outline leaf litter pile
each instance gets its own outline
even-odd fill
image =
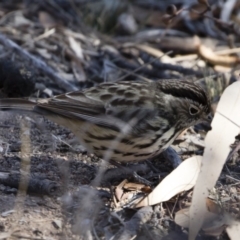
[[[120,169],[108,164],[85,150],[70,131],[47,120],[33,115],[24,116],[18,113],[0,111],[0,239],[240,239],[240,139],[239,134],[240,119],[239,112],[240,106],[239,57],[240,35],[240,1],[232,0],[221,1],[211,0],[188,1],[180,0],[160,1],[122,0],[51,0],[45,1],[31,0],[2,0],[0,4],[0,98],[23,97],[44,98],[67,92],[90,87],[105,82],[128,80],[185,79],[202,85],[211,96],[213,119],[211,126],[201,124],[188,129],[177,138],[171,148],[155,158],[138,163],[130,163]]]

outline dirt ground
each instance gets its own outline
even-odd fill
[[[1,179],[0,190],[0,210],[1,214],[0,219],[1,232],[0,237],[4,238],[5,234],[9,233],[13,239],[80,239],[80,236],[86,239],[91,239],[93,228],[96,235],[101,238],[106,235],[115,234],[121,229],[121,225],[126,219],[130,219],[136,211],[131,209],[126,211],[120,207],[113,206],[111,190],[114,186],[103,187],[99,185],[106,185],[98,182],[99,187],[95,188],[91,188],[91,182],[96,176],[101,161],[92,155],[87,155],[85,151],[79,147],[79,143],[74,138],[73,134],[67,130],[47,120],[34,116],[25,118],[15,113],[1,112],[0,133],[1,137],[1,154],[0,158],[1,174],[11,174],[7,179]],[[29,172],[20,170],[22,166],[21,143],[21,121],[27,121],[30,125],[31,147]],[[29,181],[28,191],[18,189],[20,171]],[[114,215],[114,211],[119,211],[118,215],[123,217],[123,220],[119,219]],[[161,235],[164,230],[160,227],[156,233]],[[118,184],[124,177],[117,177]],[[168,227],[168,220],[165,220]]]
[[[46,127],[45,134],[41,135],[41,131],[35,122],[31,122],[31,137],[30,172],[26,174],[30,176],[34,183],[38,183],[29,190],[27,196],[25,191],[17,191],[18,179],[18,175],[13,182],[8,186],[1,184],[0,191],[1,232],[12,231],[13,235],[18,239],[30,237],[32,239],[72,239],[72,233],[70,229],[70,218],[67,218],[63,205],[63,199],[71,196],[71,192],[76,192],[81,185],[88,185],[95,176],[96,168],[95,163],[84,153],[69,151],[69,147],[56,138],[71,139],[73,134],[47,121],[40,123]],[[21,166],[21,154],[20,125],[21,117],[11,113],[1,113],[1,155],[0,159],[1,173],[9,173],[15,176],[19,174]],[[46,188],[41,189],[41,182],[48,181]]]
[[[75,138],[71,132],[45,119],[33,115],[26,117],[10,112],[1,112],[0,119],[1,150],[0,161],[1,168],[0,179],[0,238],[11,236],[11,239],[112,239],[129,239],[134,236],[138,239],[187,239],[187,235],[174,222],[166,207],[170,209],[175,205],[174,200],[162,205],[158,205],[153,208],[148,207],[138,210],[129,208],[127,203],[117,204],[114,198],[115,188],[126,176],[122,172],[120,176],[115,172],[111,173],[114,168],[117,172],[122,171],[108,164],[108,170],[97,184],[93,182],[103,161],[92,155],[88,155]],[[157,183],[160,175],[168,174],[172,168],[168,162],[159,162],[159,158],[153,161],[152,166],[159,172],[154,174],[152,170],[144,170],[142,176],[151,181]],[[23,166],[24,158],[21,153],[22,147],[22,122],[28,123],[30,130],[31,149],[29,166]],[[186,203],[190,200],[191,192],[183,194],[180,198]],[[26,180],[22,186],[18,188],[20,171]],[[137,225],[130,230],[125,229],[133,223]],[[216,239],[207,236],[200,239]],[[135,164],[135,167],[141,164],[142,168],[146,163]],[[226,239],[223,235],[221,239]]]

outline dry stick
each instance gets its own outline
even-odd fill
[[[11,50],[16,52],[23,58],[31,62],[33,66],[57,83],[59,87],[65,90],[66,91],[73,91],[77,90],[77,87],[74,86],[67,81],[59,77],[55,72],[55,70],[48,66],[45,62],[38,58],[32,55],[24,49],[21,48],[21,47],[11,40],[7,38],[7,37],[0,33],[0,44],[1,44],[8,49],[12,49]]]

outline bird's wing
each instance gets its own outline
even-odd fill
[[[32,111],[44,115],[54,117],[55,114],[68,118],[89,122],[104,127],[119,131],[123,129],[127,129],[127,131],[131,131],[137,128],[144,131],[144,125],[148,119],[153,118],[157,113],[154,102],[154,97],[155,93],[153,88],[149,88],[149,84],[144,85],[143,83],[127,82],[120,83],[112,83],[100,84],[99,86],[88,89],[84,91],[77,91],[64,94],[48,99],[31,100],[23,99],[0,99],[0,109],[10,109],[24,111]]]
[[[117,84],[112,83],[102,84],[100,86],[91,88],[83,92],[77,91],[61,95],[43,102],[38,102],[37,107],[41,109],[70,118],[87,121],[105,127],[117,130],[122,129],[127,126],[131,128],[156,114],[154,107],[154,95],[147,91],[146,87],[143,86],[145,92],[140,94],[141,90],[127,82],[123,82],[122,84]]]
[[[104,127],[119,131],[122,128],[127,124],[122,121],[112,116],[106,116],[106,110],[103,103],[99,101],[87,98],[82,92],[73,92],[66,94],[60,95],[54,98],[38,102],[36,107],[34,110],[40,113],[54,114],[73,119],[78,120],[84,121],[98,125]]]

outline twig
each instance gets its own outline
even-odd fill
[[[30,61],[33,66],[50,78],[56,82],[60,88],[64,89],[66,91],[73,91],[78,89],[67,81],[57,76],[57,75],[51,67],[50,67],[44,62],[40,59],[34,56],[29,53],[24,49],[21,48],[21,47],[11,40],[7,38],[7,37],[0,33],[0,44],[4,45],[7,49],[11,49],[13,51],[17,52],[20,56],[28,61]]]

